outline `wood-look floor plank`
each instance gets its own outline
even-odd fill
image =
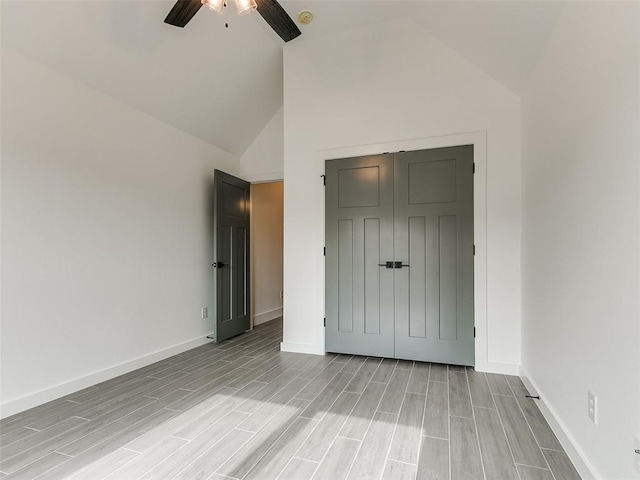
[[[189,443],[185,440],[172,437],[167,437],[160,442],[152,449],[138,456],[130,462],[107,477],[110,480],[133,480],[137,479],[155,467],[171,455]]]
[[[9,446],[0,453],[0,470],[6,473],[12,473],[21,468],[55,450],[55,445],[64,444],[64,438],[68,431],[73,431],[73,429],[86,423],[85,419],[72,417],[46,430],[39,432],[37,438],[28,437],[29,443],[15,442]]]
[[[542,449],[544,455],[556,479],[569,480],[580,480],[581,478],[579,474],[573,465],[565,452],[545,449]]]
[[[267,401],[262,404],[258,409],[239,425],[239,429],[256,432],[263,428],[273,417],[277,415],[282,408],[309,382],[309,380],[295,377],[292,381]]]
[[[185,466],[211,449],[247,417],[247,414],[239,412],[231,412],[217,423],[213,425],[204,432],[174,453],[164,459],[164,460],[141,477],[141,480],[152,480],[160,478],[172,478],[183,470]]]
[[[432,362],[430,370],[430,381],[447,382],[448,380],[448,370],[446,365],[433,363]]]
[[[388,384],[387,388],[378,408],[378,411],[395,414],[399,413],[407,386],[411,373],[411,369],[400,369],[396,367]]]
[[[472,404],[474,406],[488,408],[496,408],[487,379],[485,374],[481,372],[477,372],[472,369],[467,369],[467,374],[471,396]]]
[[[423,436],[421,441],[420,452],[416,476],[416,480],[449,480],[449,442],[445,440]]]
[[[265,426],[261,431],[257,433],[242,447],[221,466],[216,473],[234,478],[243,478],[272,446],[277,439],[288,429],[299,416],[301,411],[308,405],[308,401],[297,399],[293,399],[281,412],[281,413]]]
[[[447,365],[448,371],[451,372],[464,372],[466,371],[466,367],[465,366],[457,365]]]
[[[484,478],[483,467],[479,448],[475,422],[471,419],[460,417],[450,417],[450,454],[451,480],[476,480]],[[492,476],[487,476],[487,479],[504,480],[500,477]]]
[[[146,431],[160,424],[176,415],[176,412],[163,409],[151,415],[142,421],[135,424],[77,456],[63,463],[57,467],[38,477],[38,480],[60,480],[65,479],[71,475],[106,456]]]
[[[386,387],[383,383],[371,382],[367,386],[358,401],[358,402],[351,412],[340,432],[340,436],[359,440],[363,439],[376,411]]]
[[[227,434],[224,438],[214,445],[202,455],[197,458],[173,478],[176,480],[195,480],[208,478],[211,473],[216,471],[228,458],[234,454],[245,444],[252,438],[252,433],[239,430],[233,430]]]
[[[349,392],[342,392],[326,414],[311,434],[301,446],[295,456],[315,462],[320,462],[330,446],[335,436],[339,433],[347,418],[358,401],[361,395]]]
[[[505,375],[508,384],[513,388],[525,388],[525,386],[520,377],[511,375]]]
[[[419,362],[415,362],[412,371],[407,387],[407,392],[426,395],[428,386],[431,365],[429,363]]]
[[[448,393],[448,385],[443,382],[429,382],[428,391],[426,402],[425,413],[423,422],[422,433],[427,436],[445,439],[449,439],[449,416]]]
[[[298,458],[292,458],[290,462],[280,474],[277,480],[310,480],[313,476],[318,466],[318,463]]]
[[[298,417],[291,425],[272,445],[272,446],[250,471],[244,478],[244,480],[275,480],[293,457],[300,444],[305,440],[318,423],[316,421],[306,418]]]
[[[466,372],[449,372],[449,415],[469,418],[473,418],[473,413]]]
[[[475,407],[474,410],[481,452],[484,467],[487,478],[494,478],[504,480],[519,480],[515,466],[497,410]]]
[[[388,455],[389,459],[395,460],[406,463],[417,464],[418,462],[420,437],[425,407],[426,395],[407,392],[401,409],[398,421]]]
[[[362,393],[381,363],[381,359],[377,358],[369,357],[355,375],[344,390],[360,394]]]
[[[102,458],[69,477],[69,480],[102,480],[106,478],[114,472],[130,462],[140,455],[136,452],[122,449],[118,449],[112,453]]]
[[[170,421],[156,429],[155,435],[151,436],[146,435],[135,440],[127,447],[137,451],[144,451],[151,444],[155,442],[164,435],[171,434],[176,437],[188,440],[192,440],[220,420],[245,401],[247,397],[256,392],[263,384],[252,384],[240,390],[224,388],[205,401],[182,413]]]
[[[500,396],[496,396],[495,400],[497,407],[515,462],[521,464],[542,468],[546,468],[547,464],[534,436],[519,406],[517,401],[514,397]]]
[[[525,389],[514,388],[514,393],[532,431],[540,447],[555,450],[564,451],[562,446],[541,413],[536,404],[535,400],[525,397],[529,392]]]
[[[417,469],[415,465],[408,464],[399,462],[392,460],[387,460],[385,468],[382,477],[385,480],[414,480],[416,477],[416,473]]]
[[[372,382],[388,383],[395,368],[398,360],[385,358],[383,359],[375,373],[371,379]]]
[[[343,365],[341,371],[347,373],[355,373],[359,370],[366,360],[367,357],[357,356],[353,356],[347,363]]]
[[[369,430],[363,441],[347,478],[351,480],[359,480],[380,479],[383,472],[386,456],[397,421],[398,415],[381,412],[377,412]]]
[[[71,457],[54,452],[52,452],[17,470],[13,473],[2,477],[10,480],[29,480],[37,477],[70,459]]]
[[[124,430],[137,423],[143,421],[152,415],[166,408],[173,400],[173,396],[163,399],[157,400],[143,406],[107,425],[99,424],[99,428],[91,428],[91,421],[76,430],[85,434],[78,439],[78,434],[68,438],[69,442],[57,448],[59,452],[67,455],[76,456],[92,447],[101,443],[106,439],[119,434]]]
[[[517,465],[518,472],[520,476],[520,480],[556,480],[553,475],[551,471],[547,469],[543,469],[529,466],[521,465]]]
[[[309,405],[301,414],[301,416],[312,419],[319,420],[323,417],[337,398],[347,385],[353,379],[353,374],[340,372],[336,376]]]
[[[263,404],[263,402],[271,401],[278,393],[285,389],[286,393],[302,384],[303,386],[308,382],[303,379],[295,379],[296,375],[289,371],[282,374],[259,390],[252,396],[236,408],[239,411],[251,414],[257,411]],[[297,394],[300,390],[299,388],[296,391]]]
[[[1,449],[13,443],[24,439],[37,433],[39,431],[34,429],[30,429],[26,427],[21,427],[18,429],[14,430],[7,433],[3,433],[0,437],[0,452],[2,451]]]
[[[313,478],[315,480],[343,480],[345,479],[354,460],[360,446],[360,441],[341,437],[337,437],[319,466]]]
[[[489,385],[491,391],[493,395],[500,395],[513,396],[512,390],[507,381],[505,375],[498,374],[486,373],[486,375]]]
[[[398,360],[396,367],[398,369],[411,370],[414,362],[410,360]]]
[[[344,364],[332,362],[307,385],[297,396],[298,398],[311,401],[315,399],[338,374],[341,370]]]

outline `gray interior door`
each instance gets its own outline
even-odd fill
[[[466,365],[474,365],[473,258],[473,146],[462,146],[402,153],[396,155],[394,174],[394,209],[395,259],[409,266],[395,270],[395,351],[398,358]]]
[[[326,347],[328,351],[365,355],[394,356],[393,295],[393,269],[379,266],[393,260],[393,155],[380,155],[352,159],[327,161],[325,171],[326,179],[326,261],[325,265],[326,287]]]
[[[447,148],[326,161],[326,231],[326,351],[468,365],[474,362],[473,271],[473,146]]]
[[[249,236],[250,214],[250,183],[215,169],[214,179],[214,264],[215,311],[216,312],[213,340],[219,342],[244,332],[250,328]]]

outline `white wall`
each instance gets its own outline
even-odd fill
[[[488,266],[486,272],[488,288],[488,360],[497,364],[518,365],[520,360],[520,101],[517,97],[410,21],[394,21],[329,37],[299,40],[286,45],[284,53],[285,249],[285,315],[284,348],[316,352],[324,351],[323,313],[324,309],[323,248],[324,236],[323,186],[320,177],[325,169],[319,151],[334,148],[374,144],[486,130],[487,146],[487,226]]]
[[[253,325],[258,325],[282,316],[282,299],[280,295],[283,287],[283,182],[272,182],[270,183],[260,183],[251,185],[251,280],[252,312]]]
[[[281,107],[263,129],[240,159],[239,173],[245,179],[251,182],[255,181],[282,180],[284,173],[284,127],[283,108]]]
[[[536,388],[595,477],[608,480],[640,478],[633,470],[633,435],[640,422],[639,272],[640,218],[639,176],[640,90],[640,3],[617,3],[568,2],[535,72],[523,103],[523,371]],[[587,418],[587,392],[590,388],[598,395],[599,419],[596,426]]]
[[[235,173],[238,159],[11,51],[2,48],[2,322],[1,365],[3,415],[7,415],[203,342],[203,337],[212,330],[211,319],[201,320],[201,306],[210,306],[211,256],[210,194],[214,167]]]

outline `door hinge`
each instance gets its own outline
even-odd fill
[[[473,254],[475,257],[476,253],[476,248],[474,244],[473,246]]]
[[[476,327],[474,327],[474,338],[476,338]]]
[[[475,174],[476,170],[475,163],[473,163],[472,166],[472,173]]]
[[[323,247],[323,255],[326,256],[326,247]]]
[[[323,185],[326,186],[326,177],[323,173],[323,175],[321,175],[322,181],[323,181]]]
[[[324,327],[326,327],[326,316],[324,319]]]

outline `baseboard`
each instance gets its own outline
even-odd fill
[[[262,324],[280,317],[283,315],[283,309],[284,308],[280,307],[275,309],[260,313],[260,314],[253,315],[253,326],[256,326]]]
[[[280,347],[281,351],[285,352],[298,353],[310,354],[321,355],[325,355],[326,353],[323,348],[318,345],[313,344],[291,343],[285,342],[281,342]]]
[[[0,418],[4,418],[48,402],[96,384],[143,367],[207,343],[212,341],[203,336],[124,362],[116,365],[51,387],[17,398],[3,402],[0,406]]]
[[[531,394],[540,395],[540,399],[536,403],[541,412],[572,462],[583,480],[602,480],[594,467],[590,462],[555,410],[546,400],[544,392],[540,390],[535,382],[527,372],[525,368],[520,366],[520,376],[523,382]]]
[[[520,374],[520,366],[517,364],[513,364],[494,362],[485,362],[476,364],[475,370],[480,372],[489,373],[511,375],[516,375],[516,376]]]

